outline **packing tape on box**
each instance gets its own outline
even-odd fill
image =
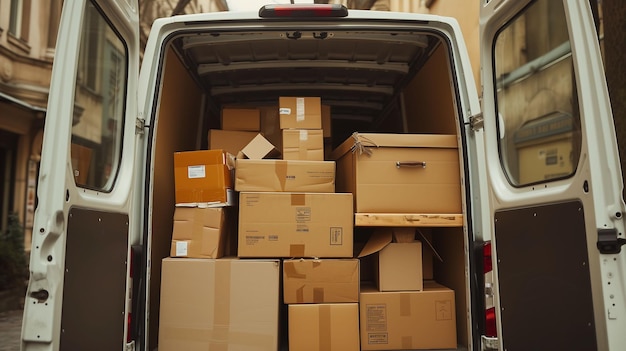
[[[368,147],[375,146],[373,147],[378,147],[378,145],[367,137],[360,136],[358,132],[355,132],[351,135],[355,142],[351,148],[352,153],[358,153],[358,155],[365,154],[369,156],[373,153]]]
[[[227,345],[229,338],[230,310],[230,293],[231,265],[232,261],[228,260],[215,260],[215,279],[214,283],[215,291],[213,305],[214,312],[213,321],[213,338],[210,342],[210,350],[226,351],[228,349]]]
[[[302,193],[294,193],[292,194],[291,195],[291,206],[304,206],[306,203],[306,194]]]
[[[304,301],[304,286],[302,286],[297,289],[296,290],[296,302],[299,303],[303,303]]]
[[[325,302],[325,289],[323,288],[313,288],[313,302],[316,303],[321,303]]]
[[[287,176],[288,165],[287,161],[283,160],[276,160],[274,161],[275,165],[275,174],[278,180],[280,185],[280,188],[283,192],[286,188],[286,184]]]
[[[296,121],[300,122],[304,120],[305,118],[305,99],[303,98],[296,98]]]
[[[400,316],[406,317],[411,316],[411,306],[410,295],[407,293],[401,293],[399,294],[400,302]]]
[[[305,245],[303,244],[291,244],[290,247],[290,257],[304,257],[305,251]]]
[[[319,305],[319,339],[320,341],[319,350],[331,350],[331,305]]]
[[[402,349],[412,349],[413,341],[412,336],[403,336],[402,335],[401,340]]]
[[[285,275],[290,278],[299,279],[306,279],[307,275],[303,273],[299,273],[296,268],[295,266],[295,262],[291,261],[287,261],[285,262],[284,263],[284,267],[283,267]]]

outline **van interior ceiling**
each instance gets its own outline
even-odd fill
[[[448,44],[434,32],[404,31],[390,32],[352,27],[342,31],[327,32],[308,25],[306,30],[299,30],[280,23],[271,30],[239,31],[191,31],[184,35],[173,37],[162,53],[165,64],[159,84],[161,88],[155,95],[157,111],[152,111],[156,128],[151,136],[155,153],[152,158],[154,172],[149,187],[155,190],[147,218],[151,218],[151,285],[148,293],[151,303],[150,341],[149,350],[155,349],[157,342],[161,259],[169,255],[173,222],[174,198],[173,152],[207,149],[208,129],[220,129],[220,110],[225,106],[276,106],[279,96],[320,96],[323,104],[330,105],[332,120],[332,148],[336,147],[354,132],[457,134],[459,129],[457,99],[452,82],[456,79],[451,63]],[[457,338],[460,350],[469,348],[470,338],[467,314],[469,293],[466,271],[467,255],[464,250],[466,240],[461,227],[446,228],[419,228],[430,239],[441,259],[433,259],[435,279],[455,291]],[[355,228],[355,246],[364,241],[358,237],[368,235],[368,227]]]

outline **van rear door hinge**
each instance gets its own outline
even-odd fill
[[[144,134],[145,123],[145,119],[140,117],[139,116],[136,120],[136,127],[135,134],[142,135]]]
[[[621,252],[621,246],[626,244],[626,239],[622,238],[618,238],[618,233],[617,229],[613,228],[614,229],[598,229],[598,236],[597,247],[601,254],[617,254]]]
[[[484,121],[482,112],[478,113],[469,117],[469,123],[470,127],[473,131],[477,131],[483,128],[483,123]]]

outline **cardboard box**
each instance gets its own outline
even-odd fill
[[[234,209],[229,207],[200,208],[196,207],[176,207],[174,215],[174,219],[170,257],[177,257],[206,258],[221,258],[224,254],[226,240],[231,228],[228,228],[228,222],[227,217],[231,216]]]
[[[292,257],[296,258],[309,257],[321,258],[328,257],[350,258],[353,254],[353,228],[352,195],[345,193],[296,193],[274,192],[240,192],[239,215],[238,257]]]
[[[373,287],[362,286],[360,296],[360,326],[361,346],[362,350],[457,349],[455,304],[454,291],[431,281],[426,281],[423,291],[379,292]]]
[[[175,258],[165,258],[162,263],[160,302],[159,351],[179,350],[194,351],[220,349],[234,350],[239,349],[277,350],[279,337],[279,284],[280,262],[275,260],[201,259]]]
[[[343,304],[322,304],[288,305],[289,321],[289,350],[295,351],[300,350],[333,351],[359,351],[359,312],[357,303],[347,303]]]
[[[211,129],[208,136],[209,145],[209,149],[221,149],[235,156],[259,134],[257,132]]]
[[[321,98],[317,97],[279,97],[279,106],[280,128],[283,129],[322,129],[321,106]]]
[[[448,214],[461,213],[461,190],[459,160],[459,152],[455,135],[393,134],[356,133],[334,150],[332,156],[337,162],[337,191],[354,193],[355,199],[355,211],[359,213],[425,213]]]
[[[321,105],[321,113],[322,123],[323,137],[326,138],[331,138],[332,136],[332,123],[331,106],[327,105]]]
[[[227,154],[222,150],[201,150],[197,151],[175,152],[174,157],[175,197],[176,204],[197,204],[232,205],[234,202],[232,191],[233,186],[231,170],[227,163]]]
[[[359,255],[359,257],[367,256],[372,254],[376,255],[374,263],[374,274],[379,291],[384,291],[423,290],[422,242],[415,240],[415,228],[378,228],[371,236]]]
[[[257,159],[261,159],[275,157],[279,156],[279,152],[264,136],[259,133],[242,149],[237,158]]]
[[[335,161],[275,160],[265,159],[261,160],[237,159],[235,170],[235,191],[288,192],[309,192],[324,193],[335,192]]]
[[[272,106],[263,106],[259,108],[261,112],[261,132],[266,139],[275,146],[277,150],[282,150],[282,131],[280,127],[279,109],[277,105]]]
[[[285,129],[283,132],[283,145],[282,158],[285,160],[313,160],[324,161],[324,144],[322,130],[290,129]]]
[[[359,294],[359,259],[291,259],[283,261],[283,298],[285,304],[316,303],[339,303],[358,302]]]
[[[260,132],[260,110],[252,108],[230,108],[222,108],[221,119],[222,130],[251,131]]]

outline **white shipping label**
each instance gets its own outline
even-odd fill
[[[176,248],[175,246],[176,256],[187,256],[188,254],[188,242],[184,241],[178,241],[180,242],[176,242]]]
[[[200,178],[205,178],[206,174],[205,165],[198,165],[194,166],[188,166],[188,177],[189,179]]]
[[[308,139],[308,131],[306,130],[300,130],[299,135],[299,140],[302,141],[307,141]]]
[[[304,120],[305,118],[305,102],[304,98],[296,98],[296,121],[300,122]]]
[[[289,108],[280,108],[279,110],[279,114],[284,115],[290,115],[291,113],[291,109]]]

